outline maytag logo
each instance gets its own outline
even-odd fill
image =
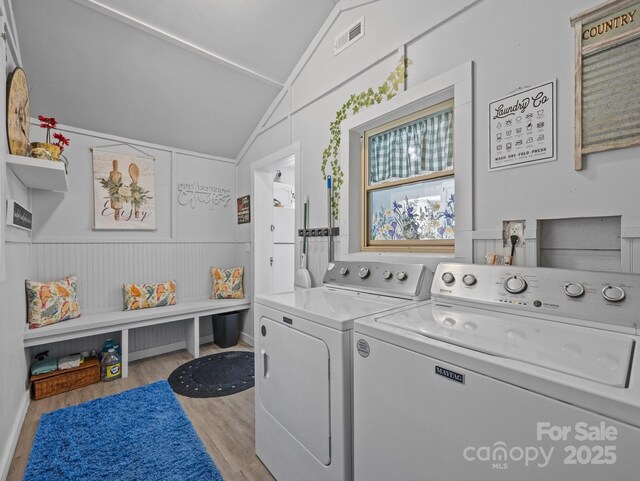
[[[466,383],[465,382],[465,375],[447,369],[436,365],[435,368],[435,373],[446,378],[462,384]]]

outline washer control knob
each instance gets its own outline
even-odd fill
[[[564,291],[566,295],[573,298],[577,298],[583,296],[585,292],[584,286],[579,283],[567,283],[564,287]]]
[[[445,284],[452,284],[455,280],[455,279],[454,275],[450,272],[446,272],[444,273],[443,273],[441,278]]]
[[[391,271],[387,270],[385,270],[382,275],[382,276],[385,280],[389,280],[392,276],[392,275]]]
[[[370,273],[370,269],[367,267],[361,267],[359,270],[359,277],[362,279],[364,279],[368,277]]]
[[[406,280],[407,276],[406,272],[402,271],[401,271],[396,274],[396,278],[401,281],[402,281]]]
[[[471,274],[467,274],[465,275],[464,275],[462,280],[464,284],[468,286],[472,286],[476,284],[477,282],[477,280],[475,276]]]
[[[528,286],[526,280],[519,276],[515,275],[508,278],[504,283],[504,287],[507,292],[514,294],[519,294],[525,291]]]
[[[606,286],[602,291],[602,295],[607,301],[614,302],[620,302],[625,298],[626,294],[624,290],[620,287],[616,286]]]
[[[340,270],[340,274],[344,276],[346,276],[349,272],[349,271],[348,267],[342,267]]]

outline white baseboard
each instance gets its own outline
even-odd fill
[[[6,444],[2,453],[2,457],[0,459],[0,480],[6,481],[9,471],[11,463],[17,444],[25,418],[30,402],[30,389],[24,392],[22,404],[13,424]]]
[[[129,362],[130,362],[167,353],[179,350],[186,349],[186,341],[179,341],[174,343],[158,346],[129,353]],[[211,334],[200,338],[200,344],[203,344],[213,342],[213,335]]]
[[[244,332],[241,332],[240,335],[240,339],[242,340],[251,346],[255,346],[254,338]]]
[[[186,341],[180,341],[174,343],[158,346],[129,353],[129,362],[130,362],[167,353],[179,350],[186,349]],[[254,338],[246,333],[242,332],[240,334],[240,339],[250,345],[254,347]],[[200,337],[200,345],[213,342],[214,340],[213,334]]]
[[[179,350],[186,349],[186,341],[180,341],[174,343],[158,346],[129,353],[129,362],[134,361],[167,353]]]

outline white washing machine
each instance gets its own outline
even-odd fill
[[[444,481],[459,480],[492,481],[568,480],[591,481],[640,479],[640,362],[637,358],[640,317],[640,279],[639,275],[506,266],[440,264],[433,279],[431,302],[421,306],[397,309],[354,322],[354,477],[356,481]]]
[[[352,390],[352,328],[355,319],[403,306],[411,305],[428,297],[433,274],[424,265],[414,264],[363,263],[338,261],[329,264],[321,287],[255,297],[255,331],[256,377],[255,406],[256,454],[278,481],[347,481],[352,479],[352,419],[351,412]]]

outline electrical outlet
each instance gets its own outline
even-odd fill
[[[503,241],[503,247],[511,247],[511,241],[510,237],[515,234],[518,238],[516,245],[516,247],[522,247],[525,243],[525,239],[524,235],[525,229],[525,220],[512,220],[508,221],[503,221],[503,229],[502,233]]]

